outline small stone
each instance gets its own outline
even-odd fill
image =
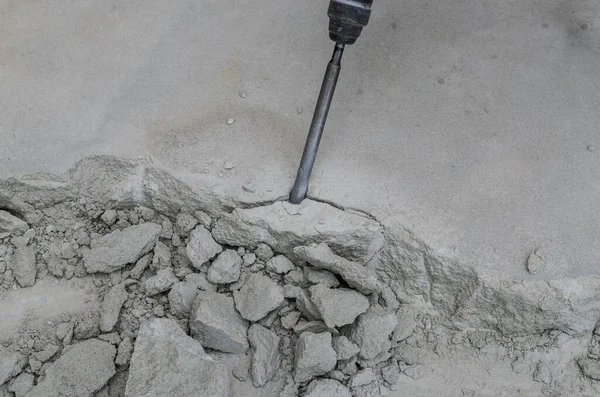
[[[235,168],[235,164],[234,164],[230,162],[226,162],[223,164],[223,168],[226,170],[230,170],[234,168]]]
[[[179,282],[173,285],[168,295],[168,298],[170,307],[170,311],[172,315],[178,318],[184,318],[189,317],[193,303],[199,291],[195,284],[189,281]]]
[[[162,221],[161,226],[161,231],[159,236],[160,238],[171,239],[173,234],[173,225],[171,221],[166,218]]]
[[[530,274],[535,275],[539,273],[544,267],[544,259],[539,248],[537,250],[529,255],[527,262],[527,269]]]
[[[117,212],[114,210],[107,210],[101,215],[101,219],[106,225],[111,226],[117,221]]]
[[[192,336],[199,341],[203,346],[228,353],[241,354],[245,353],[248,348],[247,332],[249,324],[240,315],[235,309],[233,299],[222,294],[200,291],[192,306],[190,321],[190,331]]]
[[[241,266],[243,262],[242,258],[233,250],[225,250],[217,256],[217,257],[212,263],[207,273],[207,279],[211,282],[217,284],[227,284],[235,282],[239,279],[241,272]]]
[[[256,187],[251,183],[247,183],[243,185],[243,190],[249,193],[253,193],[256,192]]]
[[[297,108],[296,110],[298,115],[302,114],[303,113],[303,109],[301,108]]]
[[[368,298],[356,291],[348,289],[331,289],[321,284],[310,287],[311,301],[314,303],[326,325],[331,328],[352,324],[359,315],[367,311],[369,304]]]
[[[308,291],[300,287],[288,284],[286,284],[286,297],[294,297],[296,301],[296,305],[299,311],[309,320],[318,320],[322,319],[321,313],[318,309],[314,304],[311,299]]]
[[[207,279],[205,274],[201,273],[192,273],[185,276],[185,281],[191,283],[197,287],[198,289],[211,292],[215,292],[217,289],[216,285],[210,283]]]
[[[93,338],[99,335],[100,333],[99,325],[100,319],[99,313],[95,311],[91,311],[84,314],[79,320],[76,324],[74,328],[74,335],[76,339],[81,340]]]
[[[48,344],[43,350],[34,354],[35,358],[40,362],[43,364],[49,360],[59,351],[59,347],[53,344]]]
[[[298,311],[293,311],[281,317],[281,323],[284,329],[293,329],[294,327],[297,323],[301,316],[301,313]]]
[[[355,356],[361,350],[356,344],[351,341],[345,336],[341,336],[333,338],[333,347],[337,354],[337,360],[348,360]]]
[[[128,295],[123,284],[114,285],[105,296],[102,302],[100,312],[100,330],[103,332],[111,332],[118,320],[121,308],[128,297]]]
[[[255,322],[265,317],[268,313],[277,308],[282,304],[284,300],[283,289],[276,282],[265,276],[253,273],[239,291],[234,291],[235,306],[240,313],[245,319]]]
[[[313,284],[321,284],[328,287],[334,288],[340,285],[338,278],[332,273],[326,270],[317,269],[309,267],[304,267],[304,276],[306,280]]]
[[[294,367],[295,372],[294,379],[297,382],[304,382],[325,374],[334,369],[337,361],[336,354],[331,345],[332,339],[331,334],[327,332],[316,334],[309,332],[305,332],[300,335],[296,344]]]
[[[351,397],[351,393],[349,389],[338,381],[333,379],[315,379],[307,386],[305,397]]]
[[[118,347],[118,351],[115,360],[115,364],[120,367],[128,365],[132,354],[133,346],[131,339],[128,337],[124,337]]]
[[[23,372],[8,385],[8,391],[14,393],[16,397],[24,397],[33,389],[35,376],[29,373]]]
[[[252,361],[251,372],[253,384],[258,387],[262,386],[272,379],[277,372],[281,364],[282,358],[279,348],[280,337],[272,331],[258,324],[253,324],[248,331],[248,339],[250,344],[252,355]]]
[[[231,117],[227,119],[226,123],[229,125],[233,124],[235,120],[233,119],[235,118],[231,118]]]
[[[365,368],[352,377],[350,381],[350,387],[355,388],[361,386],[369,385],[375,381],[375,375],[372,368]]]
[[[35,251],[33,246],[26,246],[24,247],[18,247],[14,253],[11,266],[13,271],[14,276],[21,287],[29,287],[34,285],[36,280],[36,270]]]
[[[74,325],[71,321],[67,323],[61,323],[57,325],[56,330],[56,335],[58,339],[62,341],[68,334],[73,332],[73,329]]]
[[[206,229],[210,229],[210,228],[212,224],[212,218],[206,212],[202,211],[196,211],[195,210],[194,215],[201,225],[203,225]]]
[[[215,242],[210,232],[203,226],[197,226],[190,234],[190,239],[186,248],[186,252],[188,257],[192,263],[194,268],[201,269],[202,265],[207,262],[218,254],[223,250],[221,246]]]
[[[306,287],[310,286],[310,284],[306,278],[305,279],[304,272],[300,269],[294,269],[284,276],[284,281],[287,283],[295,285],[302,287]]]
[[[273,252],[270,246],[264,243],[258,243],[256,250],[255,248],[255,253],[258,258],[264,262],[266,262],[273,257]]]
[[[116,230],[109,234],[92,240],[90,245],[92,249],[88,249],[83,252],[84,266],[89,273],[110,273],[119,269],[130,263],[134,263],[144,255],[152,250],[158,238],[160,231],[160,226],[153,223],[144,223],[139,225],[131,226],[123,230]]]
[[[289,272],[295,268],[294,264],[286,257],[282,255],[277,255],[268,260],[266,264],[266,268],[272,272],[279,274],[285,274]]]
[[[155,211],[149,208],[142,206],[138,207],[141,217],[147,222],[151,221],[154,219],[155,215]]]
[[[152,296],[169,290],[171,286],[175,283],[179,281],[177,277],[173,273],[172,268],[166,268],[164,269],[160,269],[155,276],[148,278],[144,283],[144,287],[147,295]]]
[[[247,97],[247,93],[243,91],[241,91],[237,94],[242,98],[246,98]]]
[[[593,152],[597,149],[593,146],[591,145],[587,147],[587,150],[591,152]]]
[[[175,228],[178,234],[184,237],[188,236],[191,231],[195,228],[199,221],[191,214],[186,212],[182,212],[177,215],[176,219]]]
[[[246,253],[243,257],[243,266],[247,267],[253,265],[256,261],[256,255],[253,253]]]

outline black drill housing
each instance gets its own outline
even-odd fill
[[[350,45],[354,43],[360,35],[364,26],[368,24],[371,12],[371,7],[374,0],[330,0],[328,11],[328,15],[330,19],[329,26],[329,38],[337,43]]]

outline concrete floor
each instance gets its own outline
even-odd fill
[[[347,206],[374,212],[381,219],[399,221],[440,252],[481,267],[527,279],[600,274],[600,95],[600,6],[595,0],[477,0],[376,0],[371,21],[356,45],[346,50],[341,77],[314,173],[311,195]],[[289,193],[326,63],[333,47],[327,36],[326,1],[271,0],[259,2],[232,0],[133,0],[128,2],[7,0],[0,3],[0,176],[21,172],[63,172],[84,155],[148,156],[190,184],[212,184],[215,190],[247,202],[263,201]],[[529,276],[524,267],[528,254],[540,247],[548,266],[536,276]],[[231,171],[222,170],[225,160],[236,165]]]

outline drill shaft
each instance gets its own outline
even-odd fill
[[[294,185],[290,195],[290,202],[294,204],[300,204],[306,196],[308,188],[308,184],[327,117],[330,107],[341,68],[341,60],[344,48],[344,44],[336,43],[332,57],[327,67],[314,113]]]

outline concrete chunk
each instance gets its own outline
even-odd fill
[[[349,389],[338,381],[333,379],[316,379],[311,382],[307,387],[305,397],[352,397]]]
[[[4,210],[0,210],[0,234],[4,233],[15,234],[21,234],[29,229],[29,225],[24,221]]]
[[[233,250],[225,250],[224,252],[220,253],[212,263],[207,273],[207,278],[211,283],[220,284],[227,284],[237,282],[241,273],[241,266],[243,262],[242,258]]]
[[[30,287],[34,285],[36,280],[36,269],[35,252],[33,246],[26,246],[22,247],[18,247],[15,251],[12,261],[11,267],[14,275],[17,281],[21,287]]]
[[[356,344],[351,341],[345,336],[341,336],[333,338],[333,347],[337,354],[337,360],[348,360],[355,356],[360,350],[360,349]]]
[[[351,332],[351,338],[361,349],[359,354],[361,358],[368,360],[374,359],[381,353],[388,351],[391,347],[390,336],[394,330],[397,324],[396,316],[377,305],[373,305],[363,314],[359,316]]]
[[[188,317],[190,314],[192,305],[199,291],[197,287],[191,282],[187,281],[185,282],[179,282],[173,285],[168,295],[171,314],[176,317],[181,318]]]
[[[111,332],[118,320],[121,308],[128,297],[128,295],[123,284],[114,285],[105,296],[101,305],[100,312],[100,330],[103,332]]]
[[[294,378],[295,382],[304,382],[310,380],[315,377],[322,375],[334,369],[337,361],[336,354],[331,344],[332,340],[331,334],[328,332],[317,334],[310,332],[305,332],[300,335],[296,344],[294,367],[295,371]]]
[[[172,267],[158,270],[157,274],[147,279],[144,283],[146,294],[150,296],[167,291],[175,283],[179,281],[177,277],[173,273]]]
[[[310,283],[315,284],[321,284],[333,288],[339,286],[339,281],[336,276],[332,273],[326,270],[312,268],[308,266],[304,268],[304,276]]]
[[[214,240],[210,232],[205,227],[200,225],[195,228],[190,234],[190,238],[186,250],[187,255],[195,268],[200,269],[203,264],[207,262],[218,254],[224,249]]]
[[[234,306],[234,302],[232,298],[218,293],[200,291],[192,306],[190,321],[189,322],[191,335],[200,342],[203,346],[228,353],[241,354],[245,353],[248,348],[247,332],[249,323],[244,320],[236,310]]]
[[[33,389],[34,385],[34,375],[29,373],[23,372],[8,386],[8,391],[14,393],[16,397],[24,397]]]
[[[197,288],[201,290],[214,292],[217,290],[217,286],[213,284],[208,281],[205,274],[201,273],[192,273],[185,276],[185,281],[194,284]]]
[[[93,338],[74,345],[57,360],[45,370],[46,378],[32,390],[28,397],[91,396],[102,388],[115,373],[115,366],[113,361],[116,353],[115,347],[108,343]]]
[[[125,228],[123,231],[116,230],[109,234],[92,240],[90,244],[91,249],[83,251],[83,258],[86,270],[90,273],[110,273],[123,267],[127,264],[135,262],[154,248],[161,230],[159,225],[152,223],[146,223]]]
[[[234,291],[235,306],[242,316],[249,321],[258,321],[264,317],[273,310],[279,307],[284,300],[283,289],[276,282],[265,276],[253,273],[239,291]]]
[[[352,324],[357,317],[368,309],[369,305],[368,299],[363,295],[353,290],[347,289],[331,289],[321,284],[313,286],[309,289],[312,301],[320,313],[326,325],[331,328],[345,325]]]
[[[294,297],[296,300],[296,305],[299,311],[309,320],[313,321],[322,319],[321,313],[311,300],[309,292],[307,290],[300,287],[288,284],[286,287],[286,296],[290,297]]]
[[[262,386],[272,379],[277,372],[281,364],[282,358],[279,348],[280,337],[272,331],[258,324],[253,324],[248,331],[248,337],[252,353],[251,370],[251,374],[254,385],[258,387]]]
[[[185,333],[174,320],[164,319],[155,319],[145,323],[141,326],[136,340],[131,362],[125,393],[125,397],[196,396],[219,397],[229,397],[229,385],[228,372],[225,366],[219,363],[206,354],[200,344]]]
[[[301,259],[306,261],[315,267],[327,270],[339,275],[353,288],[357,289],[364,294],[369,294],[377,292],[381,290],[381,285],[373,273],[368,269],[356,262],[352,262],[334,254],[332,250],[325,244],[312,244],[308,246],[302,246],[294,248],[294,253]]]

